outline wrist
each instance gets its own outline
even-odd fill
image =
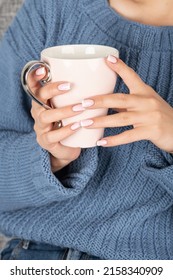
[[[66,161],[68,160],[61,160],[56,158],[52,155],[50,155],[51,165],[51,169],[53,173],[55,173],[59,171],[69,164],[70,163]]]

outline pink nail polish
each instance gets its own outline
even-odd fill
[[[70,83],[62,83],[64,84],[60,84],[58,87],[58,89],[63,91],[64,90],[70,90],[71,86]]]
[[[78,112],[83,111],[86,109],[84,108],[83,107],[81,104],[79,104],[74,106],[73,105],[72,109],[74,112]]]
[[[85,108],[89,107],[93,105],[94,105],[94,100],[90,99],[87,99],[82,101],[82,106]]]
[[[38,76],[46,74],[45,73],[45,68],[43,67],[39,68],[35,71],[35,74]]]
[[[78,130],[76,129],[80,128],[80,123],[77,122],[75,123],[71,126],[72,131],[73,130]]]
[[[118,61],[116,57],[112,55],[109,55],[107,58],[108,61],[114,64],[118,62],[116,61]]]
[[[103,146],[107,144],[107,140],[101,140],[97,141],[97,146]]]
[[[81,126],[82,127],[86,127],[91,125],[95,122],[92,120],[83,120],[80,122]]]

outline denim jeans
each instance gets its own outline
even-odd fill
[[[99,258],[94,256],[88,255],[87,253],[81,252],[77,250],[66,248],[35,242],[24,240],[16,239],[12,239],[6,244],[5,248],[0,251],[0,260],[99,260]]]

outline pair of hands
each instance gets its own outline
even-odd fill
[[[107,65],[121,77],[129,89],[130,94],[117,93],[98,96],[85,100],[81,104],[48,110],[45,109],[33,101],[32,106],[31,113],[35,123],[34,127],[39,145],[50,153],[52,172],[55,172],[61,169],[80,156],[81,148],[72,148],[61,145],[60,141],[73,134],[82,126],[87,128],[112,127],[133,126],[133,128],[120,134],[104,138],[99,140],[97,145],[107,147],[120,145],[142,140],[149,140],[161,149],[171,153],[173,152],[173,108],[156,93],[151,87],[144,83],[136,73],[121,60],[110,55],[106,60]],[[45,76],[45,68],[40,68],[32,73],[30,79],[30,88],[43,102],[48,103],[51,98],[60,94],[65,94],[70,88],[70,82],[59,82],[46,84],[44,87],[40,87],[39,81]],[[55,123],[60,120],[80,114],[84,109],[111,108],[119,113],[102,117],[95,118],[91,120],[87,120],[57,129]]]

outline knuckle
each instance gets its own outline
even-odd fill
[[[40,100],[45,102],[46,100],[47,93],[48,89],[47,85],[46,85],[42,87],[36,91],[36,95]]]
[[[54,114],[54,118],[56,118],[56,120],[61,120],[65,118],[66,118],[66,115],[67,117],[69,112],[68,109],[61,107],[63,108],[56,108],[52,110],[53,114]],[[71,109],[70,112],[71,114]]]
[[[119,97],[120,103],[121,101],[124,106],[127,102],[127,98],[128,99],[126,94],[119,94]]]
[[[125,124],[128,122],[129,122],[130,118],[129,117],[126,113],[122,113],[121,117],[121,121],[124,125]]]
[[[46,134],[41,134],[37,135],[36,139],[38,144],[44,149],[47,150],[49,149],[49,143],[46,142]]]
[[[118,63],[114,65],[116,65],[116,71],[121,75],[122,72],[123,74],[124,70],[124,65],[122,61],[122,60],[119,59]]]
[[[46,143],[46,147],[48,145],[51,145],[53,143],[52,138],[52,137],[51,133],[47,132],[49,133],[45,133],[44,136],[44,142]]]
[[[159,102],[158,101],[154,96],[150,96],[148,99],[149,104],[151,105],[154,110],[158,110],[160,106],[159,107]]]
[[[42,100],[46,102],[46,101],[52,97],[53,97],[55,91],[55,89],[58,95],[58,91],[56,85],[58,83],[49,83],[45,85],[40,89],[40,96]]]
[[[157,109],[156,111],[155,109],[153,116],[154,114],[153,118],[154,117],[155,122],[159,124],[162,123],[163,119],[163,116],[161,111]]]
[[[109,97],[105,98],[104,94],[102,97],[101,95],[99,100],[97,100],[97,105],[99,105],[104,108],[107,107],[107,106],[108,101],[107,103],[108,99],[107,98]]]
[[[47,123],[47,118],[45,112],[46,111],[44,111],[40,112],[40,114],[38,115],[38,119],[40,123],[45,124]]]

